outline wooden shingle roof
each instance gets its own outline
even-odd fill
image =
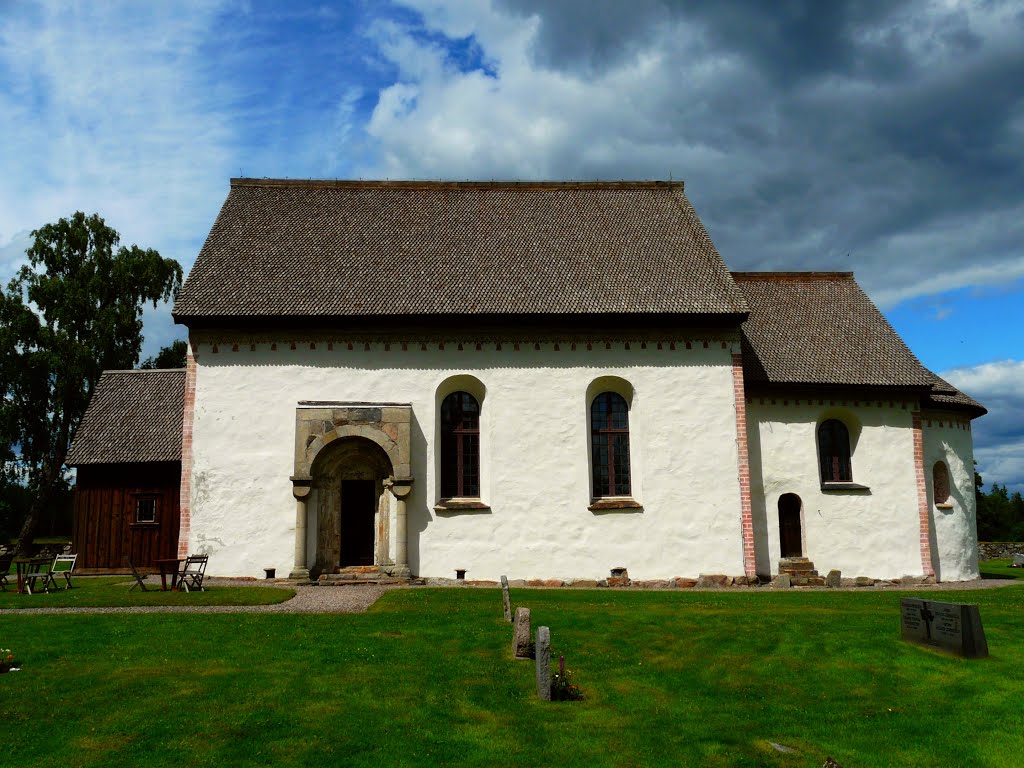
[[[104,371],[74,437],[66,462],[70,466],[102,464],[179,461],[181,457],[185,376],[185,369]]]
[[[744,378],[748,385],[816,385],[854,387],[897,387],[921,390],[924,404],[968,409],[976,416],[986,412],[982,406],[924,367],[848,272],[733,272],[733,276],[744,295],[751,313],[741,327]]]
[[[678,182],[550,183],[300,181],[233,179],[228,197],[175,303],[174,319],[188,324],[244,318],[308,318],[575,315],[744,315],[747,305]]]

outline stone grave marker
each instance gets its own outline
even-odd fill
[[[988,648],[977,605],[928,601],[916,598],[902,598],[901,603],[901,638],[907,641],[939,648],[966,658],[983,658],[988,656]]]
[[[540,700],[551,701],[550,646],[550,631],[548,627],[539,627],[537,630],[535,648],[537,693]]]
[[[501,585],[504,608],[504,617],[506,622],[512,622],[512,616],[507,576],[502,575],[500,579]]]
[[[1012,567],[1024,567],[1024,553],[1014,553],[1012,556]]]
[[[515,617],[513,637],[513,654],[516,659],[524,659],[529,658],[530,654],[531,624],[531,613],[529,608],[525,607],[518,607],[515,613]]]

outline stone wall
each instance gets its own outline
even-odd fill
[[[978,542],[979,560],[1006,559],[1010,559],[1014,553],[1024,553],[1024,542]]]

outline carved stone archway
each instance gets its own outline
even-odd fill
[[[378,447],[390,464],[391,474],[379,483],[396,498],[394,529],[384,532],[384,540],[395,539],[393,562],[377,562],[381,569],[391,575],[406,577],[410,575],[407,553],[406,498],[412,486],[410,448],[411,406],[407,404],[303,401],[296,410],[296,434],[293,482],[293,494],[297,501],[296,518],[295,558],[291,578],[306,579],[310,576],[307,540],[310,492],[316,487],[314,476],[321,466],[331,465],[336,478],[343,472],[334,466],[345,457],[346,449],[338,450],[343,446],[369,441]],[[381,555],[380,542],[377,542],[377,558],[385,561],[392,559]],[[331,453],[338,461],[330,461]]]

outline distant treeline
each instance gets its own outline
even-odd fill
[[[31,495],[23,486],[13,484],[0,484],[0,541],[6,544],[18,535],[31,501]],[[60,487],[55,493],[53,503],[41,519],[36,532],[36,536],[70,536],[72,529],[73,488]]]
[[[993,484],[987,494],[983,489],[981,475],[975,474],[977,512],[977,531],[979,540],[992,542],[1001,541],[1024,542],[1024,498],[1019,490],[1009,494],[1007,487]]]

